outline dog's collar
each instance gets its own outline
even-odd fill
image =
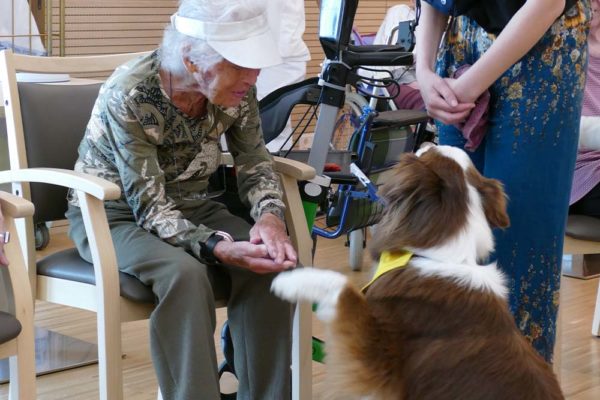
[[[393,270],[405,267],[414,255],[413,253],[407,251],[393,252],[385,251],[381,253],[379,261],[377,268],[373,277],[362,289],[363,293],[370,287],[370,285],[383,275]]]

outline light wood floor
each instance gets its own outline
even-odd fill
[[[597,279],[587,281],[570,278],[563,278],[561,301],[562,322],[561,326],[562,336],[560,353],[561,363],[560,373],[562,386],[568,400],[591,400],[600,398],[600,338],[592,337],[590,333],[592,315],[598,283]],[[150,358],[148,340],[148,325],[147,320],[123,324],[122,329],[123,335],[125,400],[156,400],[157,385]],[[94,365],[44,376],[38,378],[38,398],[43,400],[74,399],[93,399],[98,397],[97,382],[98,377],[97,366]],[[84,340],[95,342],[95,313],[37,302],[36,324]],[[315,263],[317,267],[334,269],[348,274],[358,285],[366,282],[369,275],[369,268],[364,268],[363,272],[351,272],[348,266],[347,250],[342,238],[334,240],[319,239]],[[313,362],[313,399],[325,400],[324,389],[325,366]],[[68,245],[68,240],[62,235],[53,235],[50,246],[44,252]],[[323,328],[315,318],[313,332],[318,336],[322,334]],[[226,310],[221,308],[218,312],[218,327],[226,318]],[[7,385],[0,385],[0,400],[7,399]],[[225,382],[224,386],[231,386],[232,382]],[[218,331],[214,340],[218,340]]]

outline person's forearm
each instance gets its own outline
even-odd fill
[[[447,16],[436,10],[427,3],[421,2],[422,9],[416,33],[416,71],[418,76],[421,71],[432,71],[434,65],[441,38],[447,23]]]
[[[528,0],[523,6],[513,17],[503,30],[489,50],[460,78],[466,84],[464,90],[471,92],[468,98],[476,98],[488,88],[509,68],[524,56],[539,40],[560,15],[565,7],[565,0]]]

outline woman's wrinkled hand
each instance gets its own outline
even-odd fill
[[[250,242],[254,244],[265,244],[270,258],[274,260],[277,264],[281,264],[285,262],[291,262],[295,266],[297,262],[297,257],[296,252],[292,245],[288,236],[285,224],[279,217],[271,213],[264,213],[258,220],[250,231]]]
[[[213,251],[215,257],[225,264],[232,265],[247,269],[253,272],[263,274],[280,272],[287,269],[294,268],[297,262],[289,260],[279,261],[270,257],[266,244],[257,244],[245,241],[231,242],[223,240],[217,243]]]
[[[432,71],[422,71],[419,75],[418,80],[422,96],[425,103],[428,114],[433,118],[445,124],[449,124],[453,125],[463,122],[469,115],[471,111],[475,106],[474,102],[462,102],[453,89],[456,80],[444,79],[439,76]]]

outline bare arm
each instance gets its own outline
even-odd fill
[[[463,101],[474,101],[489,87],[509,68],[524,56],[539,40],[560,15],[565,8],[565,0],[528,0],[512,18],[487,52],[466,72],[457,80],[453,88],[459,99]]]
[[[445,28],[448,18],[447,16],[437,11],[427,3],[421,2],[422,12],[419,20],[419,24],[416,31],[416,70],[417,74],[428,71],[433,71],[435,61],[441,38]]]
[[[417,81],[429,115],[435,119],[448,124],[456,124],[466,119],[474,105],[472,101],[460,103],[456,94],[451,88],[448,82],[434,72],[434,65],[440,42],[448,17],[432,7],[428,3],[422,2],[422,11],[416,34],[416,69]]]

